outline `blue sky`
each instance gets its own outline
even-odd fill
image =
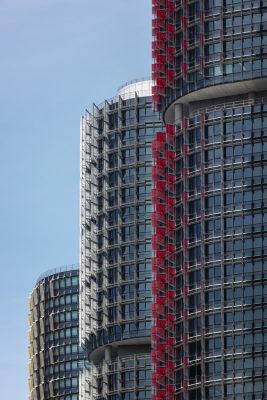
[[[79,121],[84,109],[114,95],[117,88],[127,80],[150,75],[151,54],[150,45],[151,37],[150,0],[0,0],[0,206],[0,265],[2,273],[0,283],[0,355],[1,398],[8,400],[25,400],[27,396],[27,308],[28,296],[38,276],[47,269],[77,262],[79,257]]]

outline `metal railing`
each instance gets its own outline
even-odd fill
[[[45,272],[39,276],[36,282],[36,285],[42,280],[49,276],[56,274],[65,272],[70,271],[79,270],[79,264],[71,264],[69,265],[62,266],[52,269],[50,269]]]
[[[149,80],[151,80],[151,77],[140,77],[142,78],[137,78],[126,82],[120,86],[118,86],[120,87],[116,90],[119,91],[125,87],[132,84],[142,82]]]

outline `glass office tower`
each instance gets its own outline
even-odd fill
[[[79,266],[69,266],[49,271],[41,276],[38,280],[30,296],[29,303],[29,400],[79,400],[79,370],[82,371],[86,365],[84,356],[79,347],[79,334],[78,330],[79,314]]]
[[[267,110],[267,1],[209,0],[190,1],[153,0],[153,81],[153,101],[163,114],[167,125],[166,134],[158,134],[153,143],[153,155],[155,170],[153,181],[153,212],[152,219],[154,239],[152,264],[153,268],[154,304],[152,330],[152,386],[154,399],[183,399],[187,400],[206,399],[263,399],[267,397],[267,356],[265,352],[267,339]]]
[[[120,88],[116,96],[98,106],[94,105],[91,112],[86,112],[81,123],[81,325],[81,342],[85,348],[92,365],[91,383],[92,381],[91,399],[123,400],[144,399],[151,399],[151,198],[151,143],[156,131],[162,129],[158,114],[153,111],[151,100],[151,81],[132,81]]]

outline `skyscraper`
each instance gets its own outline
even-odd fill
[[[40,276],[30,296],[29,303],[29,400],[79,400],[79,373],[85,366],[85,358],[83,353],[79,347],[79,334],[78,330],[79,312],[79,303],[78,299],[79,287],[79,266],[74,265],[52,270]]]
[[[153,182],[153,272],[152,375],[153,399],[195,400],[200,399],[264,399],[267,395],[267,356],[265,352],[267,337],[267,208],[267,1],[209,0],[188,1],[168,0],[153,0],[153,81],[153,100],[167,124],[166,134],[158,134],[152,145],[155,171]]]
[[[100,105],[94,105],[91,112],[86,111],[81,124],[81,293],[80,297],[81,315],[80,329],[82,342],[92,366],[89,399],[125,400],[136,399],[151,399],[151,238],[151,142],[157,131],[162,129],[158,114],[153,111],[151,100],[151,81],[144,80],[130,82],[119,89],[116,96]]]

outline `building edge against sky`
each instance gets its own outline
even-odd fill
[[[122,86],[114,98],[92,108],[91,112],[86,112],[81,123],[81,262],[80,329],[81,341],[92,364],[91,386],[88,390],[92,399],[151,399],[151,361],[150,357],[151,335],[151,166],[151,142],[157,131],[162,129],[162,124],[157,113],[153,110],[151,100],[151,90],[152,82],[148,80],[136,80]]]
[[[154,286],[157,290],[153,297],[156,307],[153,317],[152,337],[153,359],[152,383],[154,400],[241,399],[249,400],[266,398],[267,388],[266,370],[267,314],[266,300],[267,286],[267,93],[267,1],[210,0],[206,1],[153,0],[153,101],[168,123],[167,134],[158,135],[153,143],[155,164],[158,170],[153,180],[154,199],[155,239],[153,248]],[[167,202],[166,194],[174,200]],[[172,169],[167,172],[165,165]]]
[[[70,265],[47,271],[39,277],[29,298],[29,400],[47,400],[51,399],[64,400],[79,400],[79,373],[82,375],[86,373],[87,366],[84,355],[79,346],[79,265]]]

